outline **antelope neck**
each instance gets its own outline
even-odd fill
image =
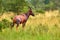
[[[29,14],[29,13],[27,13],[25,14],[28,19],[30,15]]]

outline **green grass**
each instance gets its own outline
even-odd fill
[[[48,18],[42,15],[37,15],[34,17],[30,17],[27,22],[25,26],[25,28],[26,29],[22,30],[22,26],[20,24],[18,31],[16,31],[16,27],[14,25],[14,27],[11,31],[10,28],[8,28],[2,29],[2,32],[0,32],[0,40],[60,40],[60,17],[56,16],[58,17],[50,17]]]
[[[48,30],[47,32],[45,29],[47,29],[47,28],[45,28],[46,26],[44,26],[45,29],[43,29],[43,26],[40,27],[39,25],[40,28],[37,27],[33,29],[31,27],[29,29],[23,30],[21,29],[21,27],[20,27],[18,32],[15,30],[15,28],[13,28],[13,30],[10,30],[9,28],[6,28],[6,29],[5,28],[3,32],[0,32],[0,40],[60,40],[60,32],[59,31],[60,29],[59,28],[56,28],[54,26],[51,28],[52,31],[50,31]],[[38,30],[39,29],[39,30]],[[49,32],[48,31],[49,31]]]

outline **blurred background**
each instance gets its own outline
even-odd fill
[[[24,12],[28,10],[28,6],[29,6],[36,12],[43,12],[51,10],[53,11],[54,10],[60,10],[60,0],[0,0],[0,13],[5,12],[9,12],[7,11],[11,12],[9,11],[18,12]]]

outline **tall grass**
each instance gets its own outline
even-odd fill
[[[44,16],[46,15],[41,14],[37,15],[34,17],[31,16],[28,20],[25,26],[25,28],[26,29],[22,30],[22,25],[20,25],[18,31],[16,31],[16,26],[14,26],[14,27],[11,31],[10,28],[8,28],[2,29],[5,31],[0,32],[0,40],[60,40],[60,30],[59,32],[60,28],[60,16],[59,18],[57,14],[57,16],[52,16],[48,17]]]

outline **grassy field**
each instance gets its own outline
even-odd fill
[[[55,11],[51,12],[50,10],[49,14],[47,11],[45,14],[39,14],[34,17],[30,16],[30,17],[27,22],[24,30],[22,30],[22,25],[19,26],[18,33],[16,30],[15,25],[13,29],[14,30],[10,30],[10,28],[8,28],[2,29],[2,32],[0,32],[0,40],[60,40],[60,16],[58,11]],[[4,19],[5,18],[9,20],[10,21],[11,21],[10,17],[12,17],[10,16],[14,14],[4,14],[3,17],[0,18],[0,20]]]

